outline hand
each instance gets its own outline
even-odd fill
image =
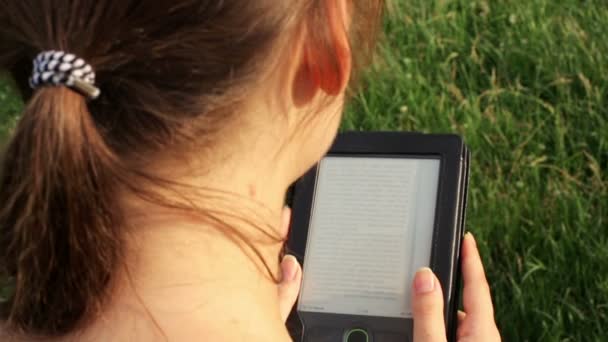
[[[302,272],[300,264],[294,256],[290,255],[285,255],[280,265],[281,266],[282,276],[281,282],[278,286],[279,306],[280,313],[283,320],[285,322],[290,314],[291,310],[297,299],[301,284]],[[289,208],[285,207],[282,214],[280,236],[287,236],[289,228],[291,213]]]
[[[494,320],[494,313],[490,291],[476,244],[472,234],[467,233],[462,244],[461,262],[464,285],[463,294],[464,312],[458,311],[458,318],[457,341],[462,342],[500,342],[501,338]],[[424,268],[417,272],[414,281],[413,292],[414,342],[446,342],[446,334],[443,313],[443,298],[442,291],[439,281],[429,268]]]

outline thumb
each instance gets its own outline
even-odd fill
[[[443,309],[443,299],[441,286],[437,278],[429,268],[422,268],[416,273],[413,284],[412,299],[414,322],[414,342],[444,342],[447,340],[444,322]]]
[[[300,265],[295,257],[291,255],[286,255],[283,259],[280,265],[282,273],[282,277],[281,282],[278,287],[279,306],[281,318],[286,321],[297,299],[299,293],[301,282],[301,276],[302,274]]]

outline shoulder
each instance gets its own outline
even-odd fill
[[[13,342],[19,341],[13,334],[9,333],[9,331],[5,324],[2,322],[0,322],[0,341]]]
[[[3,322],[0,322],[0,341],[14,341],[9,338],[11,338],[5,325]]]

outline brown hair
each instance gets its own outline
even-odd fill
[[[319,46],[331,46],[326,26],[325,0],[223,0],[104,1],[84,0],[0,0],[0,69],[10,70],[26,101],[25,110],[5,151],[0,172],[0,281],[8,279],[12,290],[8,299],[0,304],[0,319],[13,331],[40,336],[62,336],[87,323],[105,300],[113,275],[121,260],[124,242],[124,216],[114,200],[119,190],[125,189],[149,200],[156,200],[153,194],[146,192],[146,184],[170,184],[142,171],[141,162],[152,159],[163,151],[172,151],[193,141],[210,143],[218,129],[244,97],[252,83],[277,58],[270,58],[289,30],[304,20],[315,27],[313,38],[319,40]],[[32,93],[27,84],[33,58],[45,50],[63,50],[84,58],[95,69],[101,96],[90,103],[81,95],[65,87],[44,87]],[[361,52],[370,52],[381,11],[381,1],[352,0],[351,42]],[[363,59],[353,55],[356,69]]]

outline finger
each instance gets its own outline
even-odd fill
[[[457,341],[461,341],[465,339],[465,337],[470,336],[471,334],[472,326],[471,328],[471,323],[466,318],[466,313],[462,312],[463,311],[458,311],[458,322],[457,331],[456,338],[457,336]]]
[[[467,316],[468,315],[464,312],[460,310],[458,310],[457,315],[458,323],[459,327],[465,320]]]
[[[441,287],[437,278],[429,268],[422,268],[416,273],[413,284],[412,298],[412,302],[414,321],[414,341],[435,342],[446,342],[446,336],[443,312],[443,306],[444,306]]]
[[[467,233],[463,241],[462,252],[462,272],[464,285],[463,292],[463,304],[467,316],[484,317],[482,318],[493,317],[493,306],[489,286],[487,282],[481,259],[472,233]]]
[[[289,207],[285,206],[283,209],[281,216],[280,235],[281,237],[286,238],[288,234],[289,230],[291,215],[291,210]]]
[[[300,265],[295,257],[291,255],[286,255],[280,264],[282,272],[282,280],[278,287],[279,306],[281,318],[286,321],[297,299],[301,283],[301,274],[302,274]]]

